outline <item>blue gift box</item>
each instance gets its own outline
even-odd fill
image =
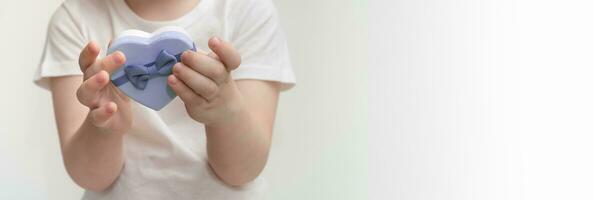
[[[111,82],[129,97],[143,105],[155,110],[160,110],[170,102],[177,96],[169,87],[167,83],[167,78],[171,73],[171,69],[175,63],[180,62],[180,57],[183,52],[187,50],[197,51],[191,38],[182,28],[169,26],[160,29],[151,34],[137,30],[129,30],[125,31],[112,41],[107,53],[110,54],[116,51],[121,51],[126,57],[126,62],[111,75]]]

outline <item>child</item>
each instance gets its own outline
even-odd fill
[[[294,83],[293,73],[289,63],[288,52],[271,0],[68,0],[55,12],[49,25],[45,49],[35,79],[37,84],[51,91],[63,158],[66,169],[72,179],[86,190],[83,199],[260,199],[265,186],[258,177],[267,160],[279,91],[290,88]],[[125,55],[119,52],[104,56],[110,40],[124,30],[135,29],[151,32],[161,27],[170,25],[182,27],[190,34],[199,49],[213,51],[209,53],[184,52],[180,62],[174,66],[172,75],[168,76],[168,85],[180,96],[160,111],[154,111],[135,102],[119,91],[110,81],[110,74],[125,62]]]

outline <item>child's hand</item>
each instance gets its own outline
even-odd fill
[[[169,85],[180,97],[185,104],[186,109],[191,118],[206,125],[212,126],[223,125],[233,120],[236,115],[243,109],[243,102],[240,93],[231,77],[230,72],[238,67],[241,63],[241,59],[237,51],[228,43],[214,37],[209,40],[209,48],[215,52],[210,54],[188,51],[183,53],[181,58],[182,62],[176,64],[173,68],[173,74],[169,76],[168,81]]]
[[[79,63],[80,68],[83,73],[83,82],[77,91],[77,97],[80,103],[90,108],[88,117],[93,125],[101,129],[114,133],[124,134],[130,129],[132,122],[131,106],[128,97],[121,93],[110,81],[110,74],[123,64],[125,63],[125,58],[124,54],[118,51],[107,56],[102,59],[97,59],[100,49],[95,42],[91,42],[80,52]]]

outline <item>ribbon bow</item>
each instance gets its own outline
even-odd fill
[[[124,75],[113,80],[114,85],[119,86],[127,82],[129,82],[136,88],[141,90],[145,89],[150,79],[159,76],[167,76],[172,73],[172,68],[180,59],[180,54],[176,55],[172,55],[163,49],[158,55],[154,62],[143,65],[134,64],[125,66],[124,71]]]

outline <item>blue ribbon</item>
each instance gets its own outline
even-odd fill
[[[112,80],[112,82],[115,86],[119,86],[129,82],[137,89],[144,90],[150,79],[155,77],[162,76],[169,76],[172,72],[172,68],[176,63],[181,61],[181,53],[176,55],[172,55],[163,49],[158,55],[154,62],[143,65],[132,64],[124,67],[124,75],[123,75]]]

